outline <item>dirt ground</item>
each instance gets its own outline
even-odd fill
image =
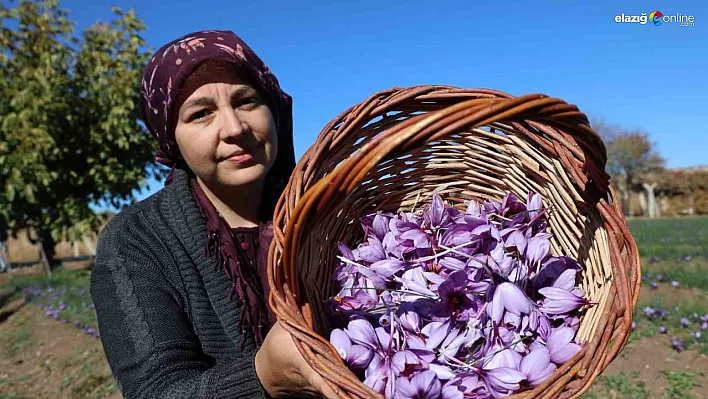
[[[693,351],[675,352],[666,342],[666,336],[657,336],[632,342],[610,365],[603,375],[615,375],[621,372],[638,371],[639,375],[638,379],[644,382],[649,391],[655,394],[651,397],[659,397],[658,393],[664,392],[668,386],[665,378],[660,375],[660,370],[684,371],[700,371],[703,375],[698,381],[702,386],[694,388],[692,394],[697,398],[708,398],[708,356]]]
[[[43,399],[47,398],[72,399],[119,399],[123,396],[116,389],[99,340],[95,340],[78,329],[44,316],[42,309],[19,298],[12,299],[0,307],[0,399]]]

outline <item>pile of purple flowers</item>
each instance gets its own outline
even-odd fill
[[[411,212],[395,214],[374,213],[361,218],[364,240],[353,250],[339,242],[340,260],[334,276],[341,290],[331,300],[331,329],[330,341],[348,366],[370,387],[389,398],[500,398],[540,384],[582,349],[575,339],[582,312],[594,303],[584,298],[584,292],[576,285],[576,277],[582,269],[578,262],[568,257],[551,255],[547,213],[538,194],[529,193],[526,204],[510,192],[501,201],[469,202],[464,213],[446,205],[435,192],[431,203],[426,205],[419,216]]]

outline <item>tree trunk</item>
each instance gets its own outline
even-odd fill
[[[40,256],[40,260],[44,265],[45,270],[48,276],[52,276],[52,270],[56,267],[55,252],[55,242],[49,231],[45,230],[40,230],[42,231],[38,231],[38,240]]]

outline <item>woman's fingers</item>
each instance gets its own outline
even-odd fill
[[[308,379],[311,386],[318,390],[325,398],[330,399],[340,399],[339,395],[335,392],[325,380],[314,370],[310,369],[310,375]]]

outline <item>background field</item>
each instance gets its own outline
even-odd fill
[[[635,314],[636,327],[625,350],[596,381],[583,399],[627,398],[631,399],[708,398],[708,269],[708,217],[678,219],[630,220],[630,228],[639,245],[644,277],[640,298]],[[35,399],[54,398],[83,399],[120,398],[104,358],[96,326],[95,315],[88,291],[89,270],[68,266],[49,280],[42,276],[40,268],[23,268],[11,281],[7,273],[0,274],[0,399]],[[667,333],[659,332],[663,326]]]

